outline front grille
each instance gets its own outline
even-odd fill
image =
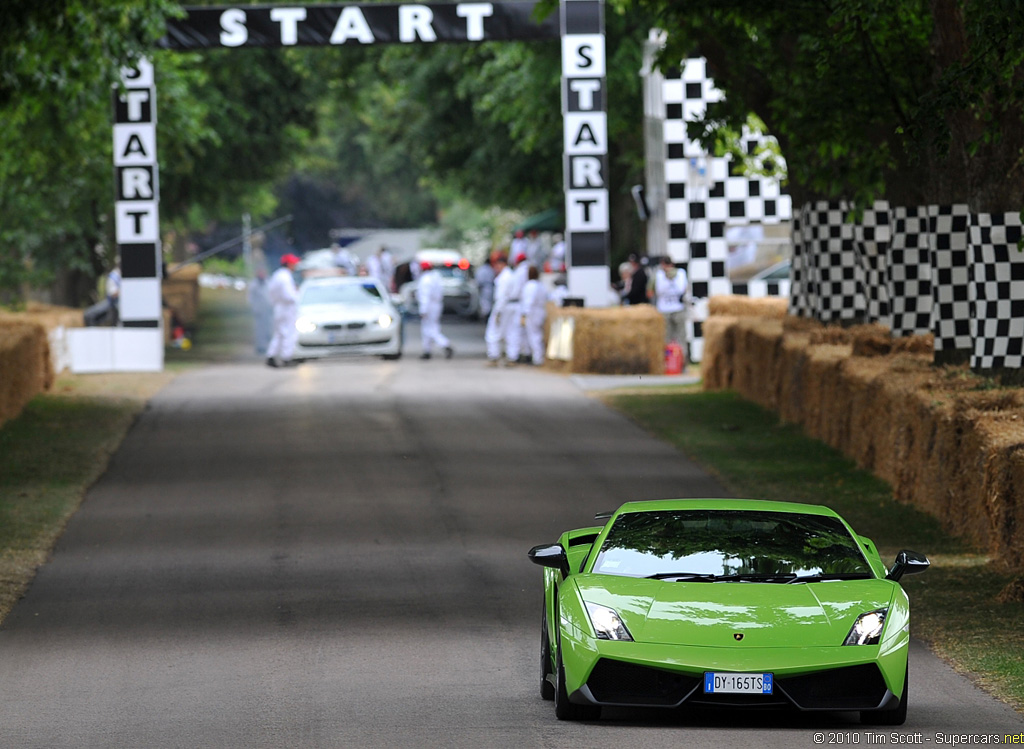
[[[805,709],[841,709],[845,710],[868,709],[877,707],[885,696],[887,689],[881,673],[875,664],[860,665],[828,670],[800,676],[775,678],[775,690],[781,690],[798,706]]]
[[[701,684],[701,678],[608,659],[599,659],[586,683],[597,702],[608,704],[662,706],[672,706],[681,703],[692,690]]]

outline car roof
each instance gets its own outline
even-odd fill
[[[693,499],[673,499],[627,502],[617,510],[617,514],[641,512],[681,510],[727,510],[794,513],[839,517],[837,513],[830,508],[820,505],[777,501],[727,498],[695,498]]]
[[[787,259],[779,262],[760,271],[752,276],[749,280],[774,280],[788,277],[791,271],[791,260]]]
[[[309,278],[303,281],[302,285],[318,286],[323,285],[334,285],[357,284],[363,285],[368,284],[377,284],[375,277],[367,276],[334,275],[332,276],[319,276]]]
[[[427,262],[436,263],[453,262],[457,263],[463,256],[460,252],[452,249],[447,249],[433,248],[431,249],[423,249],[418,251],[414,257],[417,262]]]

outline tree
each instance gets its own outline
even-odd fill
[[[892,206],[931,207],[965,204],[972,214],[1014,214],[1024,206],[1024,5],[982,0],[836,0],[775,3],[765,0],[636,0],[656,15],[659,26],[670,31],[663,59],[670,65],[694,53],[703,56],[727,100],[709,108],[705,120],[691,129],[691,134],[708,141],[723,127],[737,128],[753,110],[778,139],[788,167],[789,187],[797,206],[818,200],[852,200],[856,209],[868,208],[875,199],[886,199]],[[975,307],[978,335],[972,348],[936,351],[936,363],[970,360],[981,370],[979,348],[1013,350],[1015,344],[1001,332],[1011,321],[981,319],[998,305],[979,302]],[[1024,378],[1023,370],[1003,374],[1003,380]],[[991,359],[1013,363],[1020,359],[1013,354]],[[974,247],[962,256],[979,256],[984,248]],[[967,279],[971,270],[961,265],[955,271]],[[966,281],[955,290],[967,297]],[[1006,231],[1012,242],[1017,229]]]
[[[478,44],[372,48],[362,52],[355,67],[349,63],[355,54],[321,72],[332,80],[336,110],[357,114],[361,125],[354,145],[371,156],[374,166],[388,165],[391,174],[401,165],[416,171],[419,183],[434,194],[459,195],[480,205],[513,208],[529,213],[563,205],[561,104],[560,99],[561,62],[559,45],[551,43],[506,42]],[[613,222],[613,256],[640,250],[638,221],[628,188],[643,179],[642,113],[639,75],[643,42],[650,26],[648,16],[634,9],[607,14],[610,161],[612,212],[623,220]]]
[[[699,133],[705,136],[724,123],[737,128],[751,111],[761,117],[779,141],[788,164],[791,190],[797,203],[815,199],[851,199],[863,204],[882,196],[899,205],[968,203],[974,212],[1016,211],[1024,202],[1024,182],[1021,178],[1024,104],[1024,7],[1017,3],[949,0],[846,0],[776,3],[766,0],[638,0],[670,34],[662,59],[670,64],[695,52],[707,58],[717,85],[727,93],[726,102],[711,108]]]
[[[4,21],[0,29],[0,223],[0,289],[14,290],[24,281],[40,282],[55,277],[60,270],[72,290],[83,291],[104,261],[97,249],[107,244],[106,216],[111,198],[110,175],[110,96],[121,67],[132,63],[162,32],[163,18],[177,7],[166,0],[46,0],[10,0],[4,4]]]

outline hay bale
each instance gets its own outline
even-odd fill
[[[702,327],[705,345],[701,365],[702,386],[706,390],[732,389],[734,380],[735,342],[737,317],[720,315],[711,317],[704,322]]]
[[[651,304],[627,307],[599,308],[556,308],[553,315],[573,318],[572,358],[567,367],[572,373],[613,374],[661,374],[664,370],[664,319]]]
[[[891,485],[897,501],[911,503],[938,518],[948,530],[988,549],[1001,564],[1018,571],[1024,565],[1024,466],[1024,389],[992,388],[991,380],[972,374],[963,366],[933,367],[931,335],[891,340],[887,329],[879,325],[828,327],[800,318],[775,319],[719,314],[705,322],[705,360],[702,365],[705,389],[732,388],[746,398],[776,410],[784,421],[800,424],[808,434],[838,448]]]
[[[51,386],[54,379],[46,330],[37,322],[0,321],[0,424],[18,415],[31,399]]]
[[[740,319],[736,325],[737,339],[734,367],[733,387],[742,392],[749,398],[766,408],[777,409],[780,388],[778,382],[778,362],[781,355],[781,345],[783,334],[782,318],[769,318],[751,317]]]
[[[194,326],[198,318],[199,298],[199,288],[198,279],[201,269],[198,264],[192,264],[178,269],[164,278],[161,283],[163,303],[172,310],[180,323],[186,326]]]
[[[928,334],[903,337],[893,339],[892,346],[893,353],[906,353],[933,356],[934,350],[934,335],[930,333]]]
[[[788,299],[780,297],[752,297],[737,295],[720,295],[710,297],[708,301],[708,317],[719,315],[734,317],[764,317],[778,319],[784,318],[787,314],[789,303]]]

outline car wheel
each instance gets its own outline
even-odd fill
[[[567,721],[586,721],[599,719],[602,710],[599,706],[587,705],[578,705],[569,701],[565,685],[564,665],[562,660],[560,644],[560,639],[557,647],[556,684],[554,698],[556,719]]]
[[[397,352],[392,354],[385,354],[381,355],[381,359],[392,361],[401,359],[402,354],[401,350]]]
[[[550,668],[551,660],[551,652],[547,619],[547,613],[545,609],[542,613],[541,641],[540,656],[540,694],[543,700],[550,701],[554,699],[555,695],[555,688],[549,677],[554,678]]]
[[[909,669],[905,677],[904,686],[900,699],[900,703],[896,709],[884,711],[861,711],[861,724],[887,726],[894,726],[903,725],[907,719],[908,699],[909,677]]]

